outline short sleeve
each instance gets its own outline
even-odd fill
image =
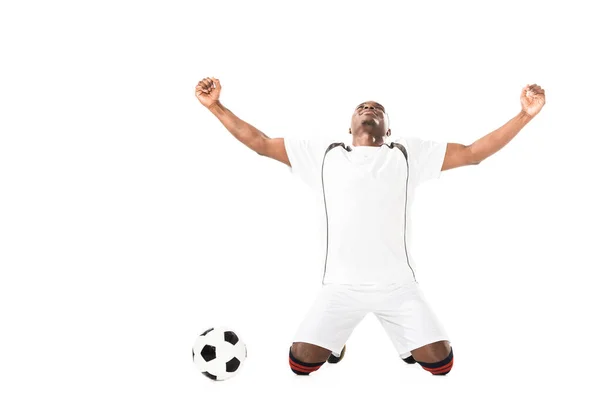
[[[285,137],[284,144],[289,161],[290,161],[292,174],[299,178],[310,187],[314,189],[320,187],[320,179],[321,167],[324,155],[328,145],[334,142],[334,140],[328,141],[324,139]]]
[[[405,145],[407,150],[409,160],[410,174],[415,180],[417,185],[426,181],[439,178],[446,152],[447,142],[441,142],[421,139],[413,137],[408,138],[403,138],[396,141]]]

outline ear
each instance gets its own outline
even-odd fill
[[[391,136],[391,129],[388,129],[387,133],[386,131],[386,135],[387,137]]]
[[[349,128],[348,133],[351,134],[352,134],[351,128]]]

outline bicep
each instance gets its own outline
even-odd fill
[[[464,166],[471,165],[475,164],[473,155],[470,147],[462,144],[454,143],[447,143],[446,151],[442,167],[442,171]]]
[[[288,155],[285,148],[284,139],[282,138],[262,138],[260,145],[258,146],[257,153],[263,156],[265,156],[281,162],[287,165],[287,166],[291,166]]]

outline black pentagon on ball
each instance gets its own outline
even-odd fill
[[[201,351],[201,355],[206,362],[208,362],[216,358],[216,348],[213,346],[209,345],[205,345]]]
[[[193,347],[192,350],[192,355],[193,361],[195,357],[195,353]]]
[[[200,335],[200,336],[204,336],[211,331],[215,329],[213,328],[211,328],[207,330],[201,334]]]
[[[226,371],[229,372],[235,372],[239,367],[241,363],[240,362],[237,358],[236,359],[235,357],[226,363]]]
[[[231,331],[226,331],[224,334],[224,339],[225,341],[231,343],[229,344],[235,345],[239,340],[238,336],[233,332]]]
[[[202,372],[202,374],[213,380],[217,380],[217,377],[216,376],[211,374],[207,372]]]

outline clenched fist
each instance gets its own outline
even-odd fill
[[[219,80],[213,77],[211,78],[206,78],[200,81],[197,85],[195,89],[195,94],[200,103],[206,107],[209,108],[216,104],[218,102],[221,90],[221,86]]]
[[[539,113],[545,104],[545,90],[536,84],[525,86],[522,90],[520,99],[522,110],[530,116],[533,117]]]

